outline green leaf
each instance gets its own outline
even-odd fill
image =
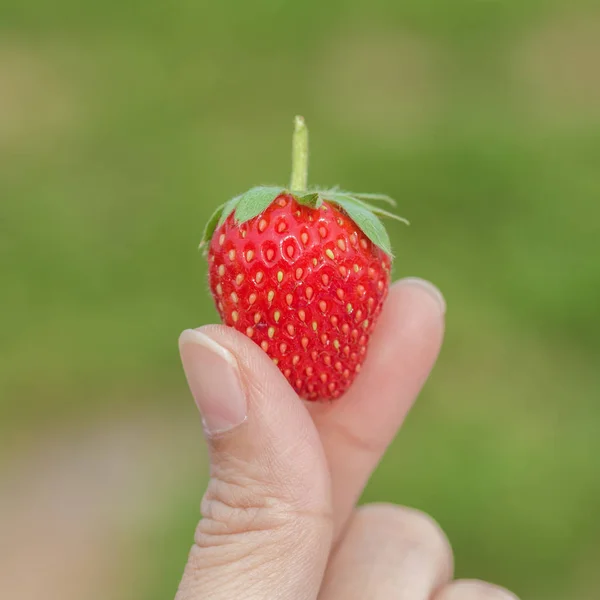
[[[367,207],[360,202],[348,195],[338,193],[327,196],[327,198],[344,210],[348,215],[372,242],[389,255],[393,257],[390,238],[383,224],[375,214]]]
[[[379,216],[393,219],[408,224],[407,220],[377,206],[370,204],[365,200],[380,200],[395,205],[394,201],[390,197],[380,194],[357,194],[340,191],[337,187],[326,191],[315,190],[308,193],[293,193],[299,204],[315,209],[322,207],[324,199],[337,205],[348,214],[348,215],[373,243],[392,257],[392,252],[390,238]],[[203,247],[212,237],[216,228],[221,226],[233,212],[236,223],[243,223],[256,217],[267,209],[278,196],[284,193],[290,193],[282,187],[261,186],[252,188],[246,192],[229,200],[212,214],[205,228],[200,246]]]
[[[217,226],[220,227],[227,219],[236,208],[242,196],[241,195],[235,197],[231,199],[223,205],[221,215]]]
[[[351,199],[358,203],[362,206],[366,208],[375,214],[379,216],[390,218],[403,223],[407,225],[411,225],[408,220],[400,216],[374,205],[372,205],[359,199],[354,195],[346,195]]]
[[[352,193],[348,192],[347,195],[357,198],[361,200],[370,200],[381,201],[386,203],[395,208],[397,205],[396,201],[391,197],[384,194],[368,193]]]
[[[295,195],[296,201],[300,204],[308,207],[313,209],[317,209],[322,205],[323,201],[320,196],[319,192],[316,192],[303,195]]]
[[[225,205],[221,205],[221,206],[217,208],[211,216],[204,229],[200,245],[200,248],[204,247],[208,243],[209,243],[217,227],[225,207]]]
[[[272,202],[282,193],[286,191],[282,188],[278,187],[256,187],[249,190],[242,195],[235,209],[235,218],[237,223],[243,223],[257,216],[269,207]]]

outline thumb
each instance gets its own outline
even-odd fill
[[[198,330],[187,330],[180,337],[181,357],[191,392],[201,413],[210,456],[210,479],[201,506],[202,516],[176,600],[223,599],[313,599],[317,596],[330,548],[332,535],[330,481],[320,440],[306,409],[276,367],[260,348],[239,332],[220,326],[209,326]]]

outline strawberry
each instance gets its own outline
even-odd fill
[[[293,148],[293,175],[290,190],[279,187],[256,187],[222,205],[212,216],[205,230],[201,246],[207,246],[210,288],[222,321],[247,335],[268,354],[300,396],[308,400],[331,400],[339,397],[352,385],[365,359],[369,341],[388,293],[392,258],[390,240],[377,215],[405,220],[365,201],[376,200],[393,201],[386,196],[375,194],[354,194],[336,190],[306,190],[308,134],[303,119],[297,116]]]

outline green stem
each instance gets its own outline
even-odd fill
[[[308,131],[303,117],[296,115],[292,149],[292,162],[291,191],[296,192],[306,192],[307,188],[308,170]]]

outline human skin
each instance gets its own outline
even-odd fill
[[[190,389],[200,411],[210,455],[210,479],[201,504],[201,518],[175,600],[365,600],[515,600],[516,596],[501,588],[481,581],[453,580],[453,561],[450,543],[433,519],[415,510],[388,504],[355,506],[367,482],[398,430],[428,377],[439,353],[444,333],[445,302],[439,291],[430,283],[417,279],[403,279],[393,286],[370,345],[369,355],[359,378],[343,398],[327,404],[301,402],[275,365],[257,345],[233,329],[212,325],[184,332],[180,338],[181,357]]]

